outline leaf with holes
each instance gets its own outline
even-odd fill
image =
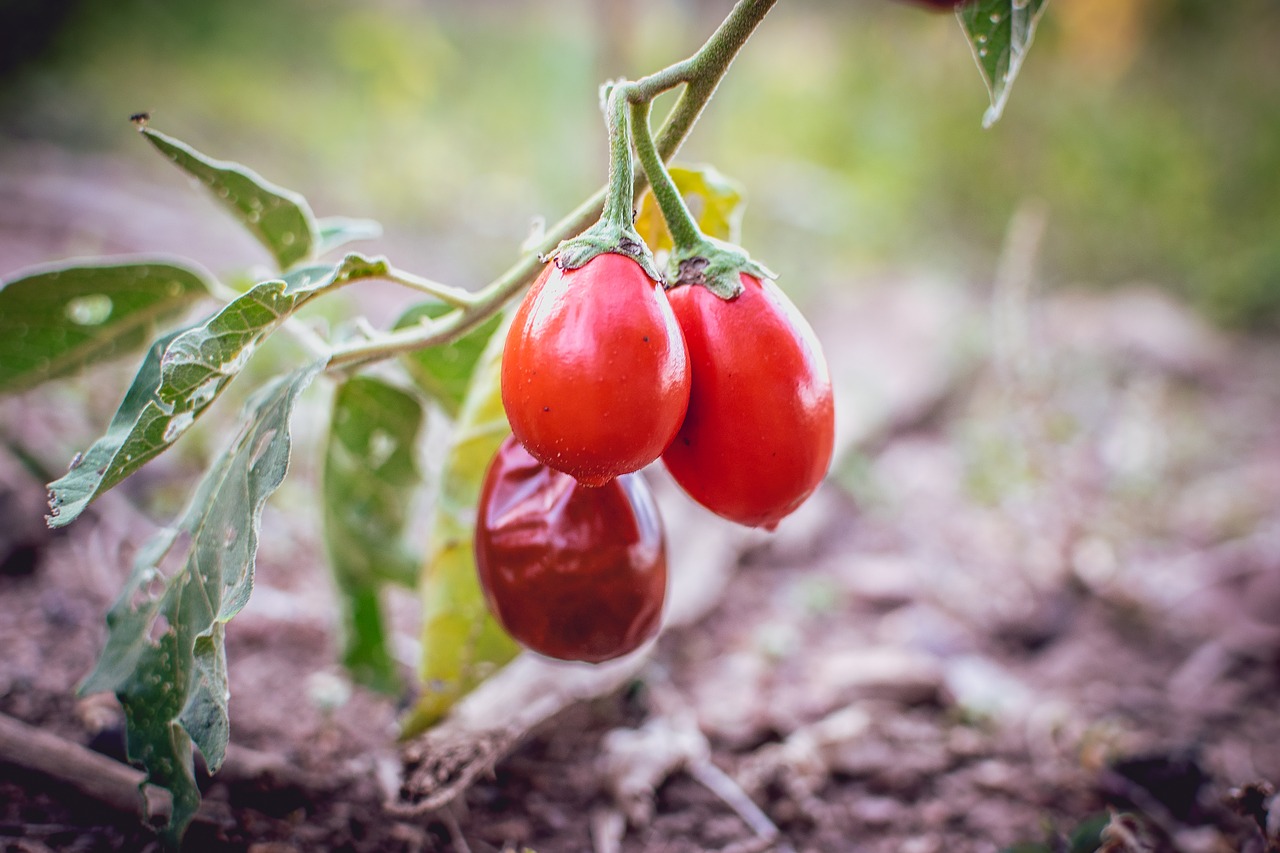
[[[422,605],[422,655],[419,668],[421,691],[416,705],[404,723],[405,734],[414,734],[441,718],[450,706],[518,652],[518,648],[489,613],[477,578],[473,545],[476,508],[485,471],[509,429],[500,394],[500,368],[505,332],[505,324],[494,331],[474,371],[455,426],[453,444],[444,467],[432,523],[429,550],[420,581]]]
[[[164,834],[175,848],[201,801],[192,770],[192,741],[199,748],[211,773],[221,766],[229,736],[227,671],[223,639],[224,625],[242,609],[252,588],[254,565],[263,505],[285,477],[290,453],[289,420],[295,400],[323,366],[316,364],[262,388],[249,402],[240,431],[204,477],[178,526],[161,531],[140,549],[127,584],[107,616],[108,639],[96,667],[80,687],[81,694],[114,691],[125,709],[129,758],[145,766],[150,782],[170,790],[173,796],[173,816]]]
[[[74,520],[92,500],[133,473],[176,441],[238,375],[258,345],[295,310],[318,294],[356,278],[376,276],[385,272],[385,262],[352,254],[338,264],[304,267],[277,279],[257,284],[203,323],[153,345],[104,436],[75,460],[67,474],[50,485],[50,526],[62,527]]]
[[[378,593],[386,581],[413,587],[422,558],[405,541],[413,493],[422,480],[415,460],[415,447],[424,417],[418,398],[376,378],[358,376],[345,381],[335,393],[324,467],[323,490],[324,538],[343,609],[343,663],[359,682],[388,693],[398,690],[399,680],[388,645]]]
[[[157,324],[175,317],[197,300],[209,294],[209,275],[192,267],[171,262],[141,260],[126,262],[78,262],[28,271],[0,284],[0,393],[23,390],[55,378],[68,375],[85,366],[139,349],[155,337]]]
[[[208,157],[185,143],[145,126],[141,131],[145,138],[165,156],[208,188],[270,252],[282,270],[308,257],[316,256],[320,230],[307,202],[300,194],[275,185],[241,164]]]
[[[1012,87],[1033,41],[1035,31],[1047,0],[977,0],[958,9],[957,15],[966,34],[989,93],[991,105],[984,114],[982,126],[990,128],[1001,117]]]
[[[669,172],[703,232],[712,238],[738,244],[745,205],[742,187],[710,165],[698,166],[671,166]],[[652,191],[647,189],[640,200],[635,226],[637,231],[651,249],[656,251],[672,249],[672,239]]]
[[[418,387],[426,394],[437,401],[450,417],[457,416],[478,362],[500,321],[496,314],[458,340],[439,346],[425,348],[406,354],[402,361]],[[402,329],[445,315],[456,308],[437,302],[424,302],[405,311],[394,325],[394,329]]]

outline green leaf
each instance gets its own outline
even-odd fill
[[[739,242],[745,203],[742,187],[710,165],[698,166],[671,166],[668,170],[703,232],[708,236],[734,244]],[[636,230],[653,251],[671,250],[672,239],[652,191],[647,189],[640,200],[635,225]]]
[[[357,681],[390,693],[400,688],[395,666],[388,649],[378,594],[383,583],[392,582],[413,587],[422,558],[407,545],[405,535],[412,496],[421,479],[413,454],[424,416],[418,398],[375,378],[358,376],[345,381],[335,393],[323,480],[324,536],[335,579],[343,600],[343,661]]]
[[[175,848],[201,801],[192,770],[192,741],[199,748],[212,773],[222,765],[229,734],[227,677],[223,626],[241,610],[250,594],[263,505],[286,475],[290,451],[289,420],[295,399],[323,366],[319,363],[265,386],[249,402],[241,430],[201,481],[180,523],[157,534],[140,549],[127,584],[107,616],[108,639],[96,667],[80,687],[81,694],[114,691],[125,709],[129,758],[145,766],[150,782],[168,789],[173,795],[173,815],[164,835]]]
[[[473,546],[475,515],[484,475],[496,451],[510,430],[500,396],[500,367],[505,336],[505,323],[492,334],[474,373],[456,424],[451,450],[442,473],[440,492],[432,521],[430,550],[419,582],[423,605],[422,624],[421,694],[403,726],[406,735],[413,734],[440,719],[450,706],[517,653],[519,649],[488,612],[477,577]]]
[[[1034,38],[1035,31],[1047,0],[979,0],[958,9],[957,15],[969,40],[972,51],[988,89],[991,103],[983,118],[983,127],[990,128],[1001,116],[1012,87]]]
[[[204,272],[171,262],[151,261],[115,262],[80,262],[26,271],[18,277],[0,283],[0,393],[19,391],[71,373],[87,365],[138,349],[154,338],[157,324],[176,315],[209,292],[210,283]]]
[[[260,342],[290,314],[314,296],[353,278],[375,276],[385,271],[385,262],[350,254],[340,264],[303,267],[281,278],[256,285],[203,323],[153,345],[104,436],[74,461],[66,475],[50,485],[50,526],[62,527],[74,520],[94,498],[129,476],[176,441],[238,375]]]
[[[449,417],[456,417],[468,390],[472,375],[480,358],[500,321],[500,317],[495,315],[461,338],[446,345],[425,348],[405,355],[402,361],[418,387],[430,397],[438,401]],[[426,318],[437,319],[455,308],[438,302],[425,302],[409,308],[396,322],[393,328],[400,329],[414,325]]]
[[[251,231],[273,256],[282,270],[316,253],[315,248],[320,239],[317,224],[306,200],[299,194],[275,185],[241,164],[209,158],[185,143],[144,126],[140,131],[160,152],[207,187]]]
[[[373,220],[342,217],[328,217],[316,220],[317,234],[317,241],[314,253],[317,257],[351,242],[374,239],[382,235],[381,224]]]

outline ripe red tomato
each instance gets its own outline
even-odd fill
[[[479,505],[475,539],[475,555],[480,582],[491,612],[513,638],[536,652],[559,659],[600,662],[632,652],[657,632],[665,597],[667,577],[663,528],[653,496],[639,474],[622,475],[600,487],[588,487],[538,462],[512,437],[505,439],[487,472]]]
[[[832,389],[824,357],[811,328],[788,298],[771,282],[742,273],[743,293],[725,301],[699,285],[672,288],[668,295],[686,340],[692,367],[691,398],[685,422],[662,458],[673,476],[693,499],[725,518],[749,526],[772,528],[806,499],[824,478],[833,452],[834,416]]]
[[[564,270],[550,263],[521,303],[506,340],[501,377],[502,400],[514,434],[536,459],[589,485],[599,485],[616,476],[636,471],[658,458],[678,430],[688,402],[690,372],[685,346],[663,289],[632,258],[616,253],[603,253],[576,270]]]

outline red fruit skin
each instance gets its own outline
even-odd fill
[[[658,632],[665,596],[667,575],[663,527],[653,496],[639,474],[622,475],[600,487],[588,487],[536,461],[513,437],[507,437],[487,471],[479,506],[475,539],[475,556],[481,586],[491,612],[514,639],[542,655],[565,660],[603,662],[633,651]]]
[[[832,457],[834,434],[834,404],[829,374],[819,344],[808,323],[776,285],[742,273],[743,293],[731,300],[723,300],[701,286],[676,287],[668,295],[685,337],[692,367],[691,397],[685,422],[662,458],[673,477],[694,500],[721,516],[744,525],[771,528],[801,505],[825,477]]]
[[[631,257],[605,252],[574,271],[549,264],[519,306],[506,340],[501,375],[502,400],[514,434],[536,459],[589,485],[598,485],[624,473],[634,472],[657,459],[673,438],[684,416],[690,387],[690,370],[684,342],[663,289]]]

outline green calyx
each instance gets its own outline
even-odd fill
[[[560,269],[570,270],[580,268],[599,255],[606,253],[620,254],[635,260],[654,282],[662,283],[663,279],[651,252],[634,228],[634,175],[630,113],[626,97],[624,80],[602,87],[602,100],[610,146],[608,191],[600,220],[576,237],[563,241],[550,256]]]
[[[667,285],[668,289],[690,285],[705,287],[721,299],[732,300],[742,293],[741,273],[745,273],[759,279],[776,279],[777,275],[753,259],[742,248],[703,235],[699,241],[686,248],[677,247],[672,253],[669,264],[671,270]]]
[[[635,260],[653,281],[663,284],[664,278],[650,250],[633,227],[602,219],[578,236],[564,241],[548,256],[547,260],[554,261],[560,269],[569,270],[580,268],[599,255],[607,253],[620,254]]]

